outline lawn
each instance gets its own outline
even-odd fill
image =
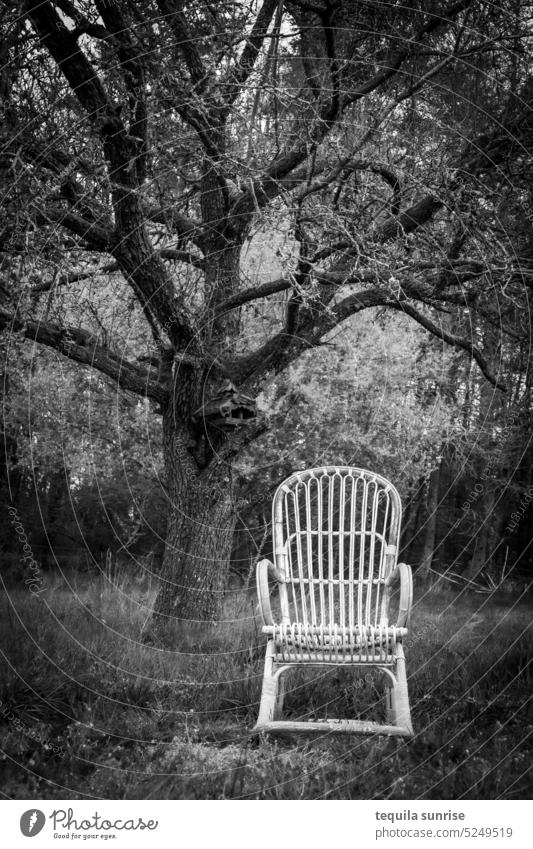
[[[260,692],[264,640],[257,621],[253,594],[235,590],[226,605],[226,622],[214,628],[176,629],[168,636],[173,649],[161,649],[141,644],[140,637],[153,595],[151,587],[122,575],[112,582],[108,577],[47,577],[46,590],[37,598],[21,587],[3,591],[1,625],[0,726],[2,787],[5,798],[248,799],[465,799],[530,798],[533,787],[532,637],[532,596],[517,590],[491,595],[457,593],[450,588],[415,588],[416,603],[406,650],[415,735],[412,740],[356,736],[299,737],[291,739],[263,739],[252,736]],[[372,717],[383,708],[379,680],[362,680],[349,671],[331,669],[293,674],[285,708],[288,717]]]

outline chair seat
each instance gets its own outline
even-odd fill
[[[390,664],[394,662],[394,647],[407,633],[407,629],[390,626],[358,626],[350,627],[335,625],[313,625],[306,623],[266,625],[262,630],[272,638],[274,643],[275,657],[277,661],[304,663],[308,662],[345,663],[385,663]]]

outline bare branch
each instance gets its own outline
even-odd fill
[[[230,72],[231,81],[223,87],[224,99],[229,107],[233,104],[251,73],[268,31],[274,12],[278,9],[278,18],[280,18],[283,6],[283,0],[264,0],[240,58],[235,69]]]
[[[73,92],[86,111],[90,119],[94,122],[113,111],[101,82],[92,65],[78,46],[74,33],[69,31],[63,24],[52,3],[41,0],[25,0],[23,7],[36,31],[67,80]]]
[[[344,107],[361,99],[384,84],[389,79],[394,76],[402,65],[418,47],[421,40],[443,25],[448,24],[461,12],[466,10],[471,4],[473,0],[460,0],[440,12],[428,12],[428,20],[411,38],[403,42],[405,46],[400,50],[390,56],[383,62],[381,71],[357,89],[347,94],[344,99],[343,106]]]
[[[70,284],[83,281],[97,276],[115,272],[119,270],[117,263],[113,262],[105,265],[78,271],[68,272],[62,275],[43,281],[31,285],[30,291],[35,294],[45,293],[57,288],[69,285]]]
[[[292,287],[293,282],[287,278],[280,278],[255,287],[251,287],[229,298],[216,307],[215,315],[222,315],[228,311],[252,301],[266,297],[278,292],[287,290]]]
[[[199,256],[191,252],[169,247],[170,248],[164,248],[156,252],[162,259],[180,262],[182,263],[191,265],[201,270],[205,269],[205,261]]]
[[[65,228],[85,241],[90,250],[105,253],[110,252],[112,247],[112,227],[107,228],[96,222],[88,220],[71,211],[67,211],[59,207],[48,207],[38,210],[38,218],[41,224],[56,224]]]
[[[66,357],[84,365],[90,366],[111,378],[122,388],[144,397],[148,397],[162,404],[166,403],[168,396],[168,388],[151,378],[148,372],[125,360],[103,345],[99,344],[97,338],[88,331],[72,327],[65,328],[53,323],[22,319],[17,315],[0,308],[0,328],[18,332],[22,331],[26,339],[51,347]]]
[[[351,156],[346,156],[330,172],[323,177],[313,181],[308,185],[303,187],[294,195],[299,199],[303,199],[309,195],[327,188],[344,172],[348,173],[357,170],[367,170],[379,175],[391,186],[393,193],[391,200],[391,215],[397,215],[400,209],[401,193],[401,184],[399,178],[391,167],[387,164],[363,159],[355,159]]]
[[[483,374],[490,383],[503,392],[507,391],[506,386],[494,375],[481,351],[472,341],[467,338],[458,336],[447,331],[442,327],[436,324],[429,318],[410,304],[405,302],[399,302],[396,304],[391,304],[394,308],[402,311],[415,320],[428,331],[448,344],[462,349],[468,352],[476,361]]]
[[[308,136],[310,143],[317,143],[325,137],[331,128],[331,122],[349,105],[363,98],[382,86],[395,74],[417,46],[422,38],[436,30],[442,25],[449,22],[471,4],[472,0],[460,0],[440,13],[430,13],[428,21],[409,39],[405,42],[407,46],[394,54],[383,60],[381,71],[361,86],[353,91],[345,94],[340,110],[336,115],[334,111],[330,114],[330,105],[319,117],[314,126],[310,128]],[[307,150],[300,144],[295,148],[288,151],[272,163],[263,178],[265,182],[271,179],[278,180],[283,178],[307,157]]]
[[[201,247],[202,243],[202,234],[203,226],[200,221],[188,217],[179,212],[175,206],[166,208],[152,207],[146,209],[146,214],[149,220],[164,225],[173,231],[176,235],[186,237],[194,243]]]
[[[106,234],[104,246],[97,246],[101,235],[83,222],[81,235],[92,240],[96,249],[112,249],[113,254],[140,302],[147,320],[152,328],[157,323],[165,327],[173,343],[189,342],[194,336],[182,297],[176,292],[172,280],[159,256],[155,253],[146,228],[145,215],[138,189],[141,177],[136,168],[136,161],[140,150],[138,141],[128,133],[120,116],[120,108],[110,101],[99,78],[71,32],[64,25],[52,4],[46,0],[26,0],[24,7],[37,34],[41,39],[85,110],[89,119],[101,138],[111,180],[115,226],[110,237]],[[121,15],[118,9],[104,8],[105,4],[99,3],[101,14],[114,28],[119,26]],[[122,66],[134,63],[129,44],[123,41],[119,57]],[[61,222],[73,228],[77,220],[68,218],[69,214],[62,217]]]
[[[430,193],[398,216],[393,215],[377,228],[370,234],[373,240],[383,243],[402,235],[411,233],[431,220],[434,215],[443,205],[443,201]]]
[[[115,261],[102,266],[98,266],[78,271],[68,272],[57,277],[36,283],[31,286],[31,292],[37,294],[51,291],[53,289],[86,280],[92,278],[121,271],[120,266]],[[201,258],[189,252],[180,250],[173,248],[163,248],[156,253],[163,259],[180,262],[192,265],[202,270],[205,264]]]
[[[305,351],[320,344],[322,337],[335,326],[358,312],[371,307],[392,305],[397,300],[389,292],[378,287],[353,294],[345,299],[331,309],[322,309],[320,304],[315,308],[308,304],[306,319],[302,322],[294,333],[288,333],[284,330],[274,336],[257,350],[230,363],[225,362],[226,370],[242,383],[247,380],[254,383],[262,376],[270,371],[279,372],[296,359]]]
[[[369,239],[376,243],[383,244],[399,236],[411,233],[431,220],[436,211],[443,206],[443,201],[431,194],[426,196],[399,215],[394,215],[388,218],[385,222],[366,234]],[[352,246],[347,246],[347,252],[336,261],[329,270],[315,271],[315,275],[325,282],[336,284],[349,283],[353,279],[356,283],[359,277],[352,278],[353,261]],[[315,254],[314,259],[323,258],[327,254],[324,249]],[[342,247],[336,246],[337,251]]]
[[[116,45],[116,51],[126,88],[129,94],[131,112],[132,116],[129,126],[130,138],[135,139],[134,161],[132,171],[135,175],[139,184],[143,182],[146,176],[148,145],[148,126],[144,61],[141,58],[141,52],[133,37],[131,28],[119,3],[108,3],[107,0],[95,0],[96,8],[110,35],[107,41]],[[124,159],[125,150],[124,139],[119,144]],[[133,152],[130,150],[127,155],[130,159]],[[121,131],[125,128],[118,124]]]
[[[162,15],[171,28],[176,40],[176,45],[183,54],[192,81],[195,85],[197,91],[201,91],[207,81],[207,74],[202,59],[195,42],[190,32],[183,9],[183,0],[157,0],[157,4]]]

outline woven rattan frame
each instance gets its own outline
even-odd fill
[[[295,472],[278,487],[273,500],[273,539],[274,563],[264,559],[257,565],[257,587],[264,632],[268,637],[259,715],[255,730],[259,732],[357,732],[409,736],[413,734],[402,640],[407,636],[412,599],[411,567],[397,562],[401,517],[401,499],[395,487],[382,476],[359,468],[331,466]],[[386,723],[349,719],[332,719],[317,721],[287,721],[282,718],[284,691],[284,673],[294,667],[336,665],[379,669],[385,681]],[[397,578],[400,582],[399,610],[396,622],[391,625],[389,619],[392,587]],[[278,610],[273,614],[270,589],[279,588]]]

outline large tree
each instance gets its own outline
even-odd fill
[[[501,195],[511,191],[525,202],[533,147],[529,105],[531,97],[523,53],[529,19],[523,2],[506,12],[480,0],[373,4],[319,0],[210,3],[199,0],[25,0],[2,3],[3,63],[1,86],[5,117],[0,178],[4,202],[0,326],[106,375],[122,390],[149,398],[161,413],[168,508],[167,537],[153,626],[174,617],[203,620],[215,616],[225,580],[235,520],[232,460],[264,427],[257,418],[230,430],[197,412],[230,381],[239,393],[255,397],[273,375],[322,342],[331,329],[373,306],[404,313],[432,334],[472,358],[495,390],[506,389],[498,375],[506,317],[523,309],[530,262],[501,232]],[[89,278],[143,320],[132,345],[102,311],[82,324],[66,294]],[[243,246],[253,233],[269,241],[275,231],[286,239],[285,273],[273,281],[246,280],[241,259]],[[259,324],[252,307],[258,305],[272,320]]]

